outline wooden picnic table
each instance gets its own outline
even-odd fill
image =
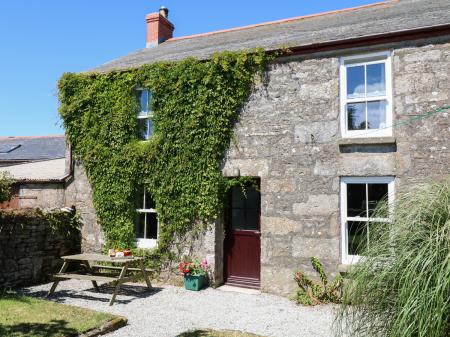
[[[135,275],[127,275],[127,272],[132,271],[139,271],[146,282],[148,288],[152,290],[152,286],[148,277],[144,264],[144,257],[135,257],[113,258],[106,255],[98,254],[77,254],[75,255],[63,256],[62,258],[64,262],[59,272],[53,276],[54,280],[55,280],[47,296],[51,296],[54,292],[59,282],[64,279],[90,280],[97,291],[100,291],[98,287],[97,281],[105,282],[114,284],[114,291],[110,301],[109,305],[113,304],[122,284],[128,282],[136,281],[140,276],[139,274]],[[74,273],[66,273],[67,268],[71,262],[78,262],[85,266],[87,272],[86,274]],[[106,265],[99,265],[94,263],[103,263],[107,262],[113,264],[118,264],[122,266]],[[133,268],[129,266],[134,263],[138,263],[139,268]],[[100,272],[102,270],[117,272],[115,274]]]

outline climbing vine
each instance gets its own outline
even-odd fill
[[[223,192],[233,183],[222,176],[220,167],[223,156],[230,143],[234,124],[238,118],[239,110],[249,95],[253,82],[264,69],[270,57],[259,50],[251,52],[222,52],[205,61],[190,58],[177,62],[156,63],[129,70],[100,73],[64,74],[59,82],[60,115],[76,156],[82,160],[93,189],[94,205],[109,246],[132,246],[135,241],[134,224],[135,214],[135,193],[139,185],[144,185],[155,199],[160,225],[158,253],[166,252],[175,238],[204,230],[218,215],[223,205]],[[147,87],[153,94],[151,109],[154,113],[155,134],[147,141],[139,141],[138,134],[137,114],[139,106],[136,96],[137,88]]]

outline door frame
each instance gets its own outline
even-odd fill
[[[231,230],[232,194],[232,188],[227,192],[226,201],[226,206],[224,210],[224,233],[225,235],[223,245],[223,280],[225,284],[240,287],[256,289],[260,289],[261,273],[261,204],[260,177],[251,177],[255,180],[256,188],[260,195],[260,202],[258,210],[258,231],[246,230]],[[234,233],[244,236],[257,236],[259,243],[257,255],[258,255],[258,264],[259,274],[257,279],[253,278],[236,276],[230,275],[228,256],[230,240],[230,236]],[[251,183],[246,184],[250,185]]]

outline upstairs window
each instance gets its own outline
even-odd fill
[[[378,53],[359,56],[346,57],[341,59],[340,79],[341,93],[341,128],[343,137],[379,137],[392,136],[392,102],[391,57],[389,52]]]
[[[152,136],[153,132],[153,113],[151,110],[151,103],[152,95],[150,90],[144,88],[140,88],[138,91],[138,97],[140,105],[140,110],[137,117],[138,119],[138,131],[139,139],[144,140],[148,140]]]
[[[375,212],[376,208],[380,202],[388,202],[390,206],[393,202],[394,190],[394,177],[343,177],[341,180],[341,207],[342,249],[343,263],[350,264],[356,262],[360,257],[364,255],[366,249],[370,246],[373,239],[373,234],[374,226],[384,226],[380,229],[389,231],[389,218],[384,218],[375,217]]]
[[[138,191],[136,198],[136,210],[137,214],[136,219],[136,230],[137,246],[141,248],[151,248],[156,246],[158,235],[159,225],[155,202],[153,200],[148,192],[145,188],[141,187]]]

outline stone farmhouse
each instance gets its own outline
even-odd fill
[[[268,52],[288,48],[290,53],[276,59],[267,69],[267,84],[256,84],[240,115],[240,121],[235,127],[236,143],[224,155],[222,172],[226,176],[248,176],[258,178],[259,189],[248,187],[246,199],[238,188],[231,193],[231,210],[202,240],[198,250],[213,262],[216,282],[259,289],[277,294],[289,294],[294,288],[293,271],[298,268],[310,271],[309,257],[317,256],[332,274],[336,274],[360,258],[360,243],[370,245],[370,221],[375,206],[386,194],[390,203],[400,189],[432,179],[441,179],[450,174],[450,120],[447,108],[450,103],[450,2],[446,0],[394,0],[365,6],[184,37],[173,37],[174,25],[170,22],[167,9],[147,15],[147,47],[93,69],[99,72],[131,68],[161,60],[173,61],[191,57],[206,59],[218,51],[230,51],[262,47]],[[73,198],[65,203],[75,205],[84,217],[83,246],[85,250],[99,249],[103,241],[100,227],[96,224],[88,183],[81,164],[75,164],[73,182],[66,186]],[[142,214],[136,228],[138,246],[152,248],[158,243],[158,221],[155,211],[142,194],[143,204],[136,211]],[[150,93],[145,87],[141,92],[142,113],[136,118],[149,126],[143,138],[151,137],[151,114],[147,110]],[[378,225],[387,225],[388,219],[378,219]]]

